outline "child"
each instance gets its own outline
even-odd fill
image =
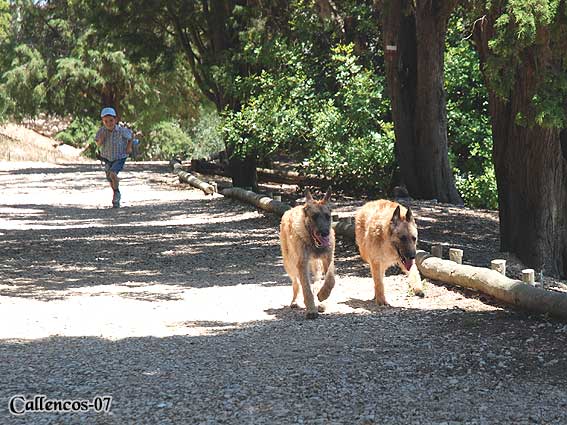
[[[119,189],[119,183],[118,174],[123,168],[127,157],[132,151],[132,132],[128,129],[118,124],[115,110],[110,107],[104,107],[101,112],[101,117],[103,125],[97,132],[95,138],[97,146],[101,147],[100,156],[105,164],[105,170],[107,179],[110,183],[113,193],[112,206],[119,209],[121,196]]]

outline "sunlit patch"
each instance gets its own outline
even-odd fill
[[[12,219],[14,216],[23,215],[45,215],[48,213],[43,209],[22,208],[10,207],[0,207],[0,214],[10,215]]]

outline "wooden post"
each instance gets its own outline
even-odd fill
[[[491,261],[491,269],[496,271],[502,274],[502,275],[506,275],[506,260],[502,259],[496,259]]]
[[[453,248],[449,248],[449,259],[454,262],[458,264],[462,264],[463,250],[461,249]]]
[[[436,244],[431,246],[431,254],[436,257],[442,259],[443,257],[443,245],[439,244]]]
[[[534,269],[526,269],[522,270],[522,281],[528,284],[533,285],[535,284],[535,274]]]

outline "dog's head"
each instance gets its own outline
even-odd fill
[[[393,214],[390,227],[391,240],[400,258],[400,261],[408,271],[409,271],[413,264],[416,254],[417,237],[418,237],[417,227],[412,213],[410,209],[407,209],[404,217],[401,216],[401,207],[398,205]]]
[[[331,208],[328,202],[331,197],[331,188],[329,187],[323,199],[319,200],[314,200],[309,190],[306,189],[305,194],[306,202],[305,200],[304,210],[306,223],[305,223],[313,243],[316,248],[329,248],[331,245],[330,235],[331,231]]]

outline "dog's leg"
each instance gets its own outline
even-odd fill
[[[410,286],[415,296],[424,297],[424,291],[421,277],[418,269],[415,263],[407,274]]]
[[[318,315],[318,310],[315,304],[313,292],[311,286],[311,279],[309,259],[304,257],[299,265],[300,275],[299,277],[302,288],[303,295],[306,308],[306,319],[315,319]]]
[[[386,301],[384,293],[384,282],[383,284],[384,276],[384,271],[379,262],[374,261],[370,264],[371,268],[371,273],[374,281],[375,293],[375,301],[377,305],[390,306]]]
[[[332,253],[329,257],[323,259],[323,270],[325,274],[325,279],[323,285],[319,291],[317,296],[319,301],[324,301],[329,297],[332,290],[335,284],[335,277],[334,273],[335,271]]]
[[[299,286],[300,286],[299,280],[297,277],[293,277],[292,280],[293,297],[290,306],[292,308],[298,308],[298,305],[296,301],[299,290]]]
[[[408,272],[402,262],[398,262],[397,265],[402,271],[408,279],[408,282],[413,294],[419,297],[424,297],[424,291],[421,277],[418,269],[415,263]]]

